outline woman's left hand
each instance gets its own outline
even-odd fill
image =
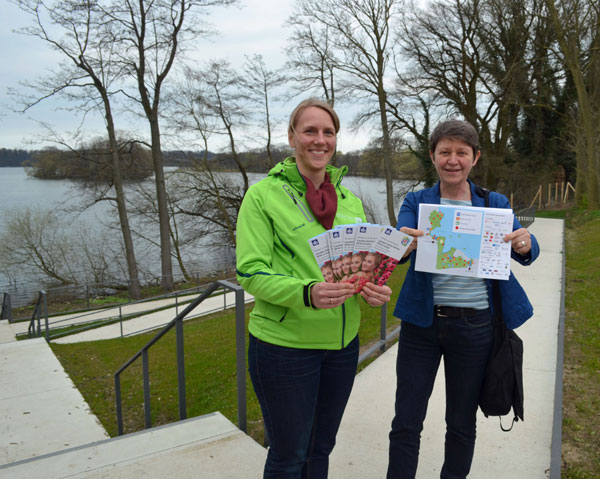
[[[389,287],[385,285],[381,286],[376,285],[371,282],[367,282],[363,287],[360,293],[361,295],[369,305],[375,307],[383,305],[385,303],[390,301],[392,291]]]
[[[526,255],[530,251],[531,247],[531,236],[526,228],[520,228],[505,236],[503,241],[507,242],[512,241],[512,249],[517,253],[521,255]]]

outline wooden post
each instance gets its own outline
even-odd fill
[[[572,183],[568,182],[567,181],[565,195],[564,200],[565,204],[568,200],[569,188],[575,193],[575,188],[570,184]]]
[[[551,202],[551,184],[548,184],[548,196],[547,205],[545,206],[549,207]]]
[[[513,193],[511,193],[510,198],[510,203],[512,209],[513,207]]]
[[[563,201],[564,196],[565,184],[564,182],[561,182],[561,206],[564,202],[564,199]]]
[[[558,205],[558,182],[556,182],[555,185],[555,205]]]
[[[539,206],[538,209],[541,209],[541,205],[542,187],[540,184],[539,187],[536,193],[536,194],[530,204],[529,207],[533,206],[533,205],[536,201],[537,198],[539,202]]]

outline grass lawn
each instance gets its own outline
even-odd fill
[[[184,328],[187,414],[189,418],[218,411],[237,424],[236,372],[235,365],[235,315],[231,312],[222,312],[186,322]],[[149,341],[156,333],[148,333],[127,338],[70,344],[50,343],[53,350],[67,372],[110,436],[117,436],[114,385],[114,372]],[[153,426],[170,423],[178,420],[177,383],[174,329],[149,350],[151,406]],[[141,363],[140,359],[120,376],[123,402],[124,433],[130,433],[144,428]],[[362,349],[379,339],[380,309],[369,307],[365,302],[362,306],[361,337]],[[261,444],[263,440],[262,417],[250,380],[247,374],[248,407],[247,411],[248,433]],[[389,282],[395,294],[390,304],[393,308],[408,265],[397,266]],[[398,326],[399,320],[392,317],[390,312],[388,328],[392,329]],[[247,307],[246,322],[251,308]]]
[[[598,479],[600,471],[600,211],[582,212],[568,211],[566,218],[566,236],[565,351],[563,379],[563,423],[562,456],[563,462],[562,475],[563,479]]]

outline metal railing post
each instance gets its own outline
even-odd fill
[[[183,318],[177,320],[176,326],[176,347],[177,363],[179,407],[179,416],[180,420],[187,418],[186,394],[185,373],[184,348],[183,322]]]
[[[46,291],[42,291],[43,299],[43,304],[45,320],[45,338],[48,343],[50,341],[49,332],[49,320],[48,313],[47,298]]]
[[[2,310],[1,309],[0,319],[7,319],[10,324],[12,321],[12,317],[11,298],[10,293],[5,292],[3,295]]]
[[[41,337],[42,333],[41,326],[41,307],[43,296],[43,291],[39,292],[38,300],[36,305],[35,314],[36,312],[37,333],[37,337]]]
[[[120,377],[118,373],[114,375],[115,387],[116,412],[117,420],[117,427],[119,436],[123,434],[123,424],[122,407],[121,394]]]
[[[245,310],[244,291],[240,286],[235,292],[236,314],[236,360],[237,382],[238,414],[238,428],[246,433],[247,431],[247,417],[246,394],[246,358],[245,335]]]
[[[388,304],[384,303],[381,307],[380,330],[380,339],[382,343],[380,350],[382,353],[386,351],[387,331],[387,310]]]
[[[144,349],[142,352],[143,383],[144,410],[145,424],[145,428],[150,428],[152,423],[151,418],[150,390],[149,385],[150,385],[149,376],[148,349]]]

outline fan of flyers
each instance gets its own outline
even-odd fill
[[[364,285],[369,282],[379,285],[385,284],[401,258],[412,241],[412,237],[389,226],[384,226],[366,223],[359,224],[341,225],[309,239],[309,244],[326,282],[349,282],[354,284],[356,293],[360,292]]]

